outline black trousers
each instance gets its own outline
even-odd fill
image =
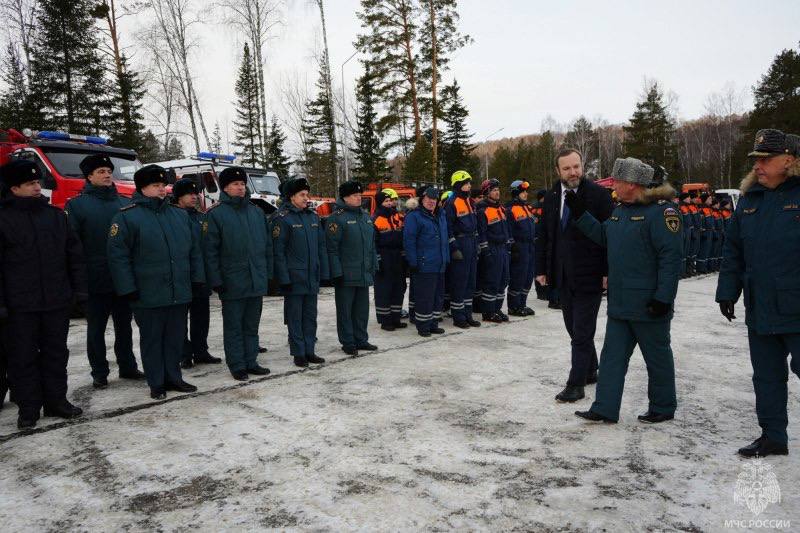
[[[190,360],[197,357],[201,357],[209,355],[207,341],[210,324],[210,300],[209,296],[203,295],[194,295],[189,306],[189,321],[188,336],[184,339],[182,356],[183,360]]]
[[[6,351],[8,380],[21,416],[28,418],[38,419],[41,408],[45,405],[53,405],[65,399],[67,391],[67,365],[69,353],[67,346],[67,340],[70,312],[68,308],[47,311],[19,313],[11,311],[3,329],[3,338]]]
[[[603,293],[585,293],[573,291],[563,286],[559,291],[559,295],[564,322],[571,339],[571,368],[566,386],[585,386],[588,377],[597,372],[598,364],[598,358],[594,341],[598,313]]]
[[[104,378],[108,376],[110,371],[106,355],[105,331],[110,316],[113,322],[114,334],[114,351],[120,375],[129,375],[137,372],[137,363],[133,352],[132,335],[132,313],[128,301],[114,294],[91,294],[86,305],[87,325],[87,353],[91,369],[91,376]]]
[[[2,339],[0,337],[0,408],[3,404],[8,391],[7,372],[7,365],[3,343]]]

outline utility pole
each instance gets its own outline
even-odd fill
[[[347,123],[346,96],[344,74],[344,66],[357,55],[359,51],[356,51],[342,63],[341,68],[342,94],[342,106],[343,120],[342,124],[343,148],[344,165],[345,175],[345,181],[349,181],[350,177],[349,164],[349,149],[347,143]]]
[[[488,146],[485,146],[485,174],[484,179],[489,179],[488,174],[488,164],[489,166],[488,157]],[[490,134],[484,139],[483,144],[486,145],[486,143],[491,137],[500,132],[504,130],[504,127],[502,127]]]

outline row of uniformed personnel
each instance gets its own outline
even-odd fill
[[[680,194],[676,201],[680,206],[680,211],[683,223],[683,260],[682,273],[683,277],[689,277],[693,275],[718,271],[722,260],[722,253],[725,233],[730,223],[732,214],[732,206],[729,200],[721,200],[714,195],[704,192],[691,191]]]

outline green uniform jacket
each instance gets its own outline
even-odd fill
[[[615,319],[637,321],[659,321],[672,319],[672,309],[666,316],[654,318],[647,311],[647,304],[652,298],[668,305],[674,302],[681,274],[683,251],[681,215],[675,205],[664,200],[653,201],[658,197],[669,194],[659,188],[646,191],[645,204],[623,204],[616,208],[609,219],[601,224],[587,211],[576,222],[577,227],[592,240],[607,248],[608,268],[608,316]]]
[[[274,218],[273,227],[275,279],[282,286],[291,285],[291,290],[283,293],[297,295],[318,294],[321,280],[330,278],[324,228],[318,215],[311,209],[299,209],[289,203],[283,205]]]
[[[117,294],[124,295],[139,291],[139,299],[130,305],[135,308],[154,308],[189,303],[192,298],[192,283],[204,283],[204,270],[200,245],[188,215],[185,211],[163,200],[145,197],[138,192],[133,195],[133,203],[123,208],[113,217],[108,240],[108,257],[111,274]]]
[[[68,201],[64,210],[68,217],[68,221],[82,243],[87,265],[89,294],[109,294],[115,292],[108,263],[107,248],[107,242],[112,219],[122,207],[131,204],[129,199],[119,196],[114,185],[107,187],[96,187],[87,181],[80,195]]]
[[[373,223],[368,213],[359,207],[354,208],[346,206],[342,200],[338,200],[334,212],[326,219],[326,236],[329,259],[331,279],[342,278],[342,286],[364,287],[373,285],[378,262],[377,254],[374,242],[374,230]]]
[[[793,176],[772,191],[757,183],[756,176],[749,176],[742,183],[742,196],[728,227],[723,252],[723,260],[719,274],[716,301],[737,301],[743,290],[747,325],[761,335],[774,334],[800,333],[800,161],[790,170]]]
[[[262,210],[249,201],[249,192],[244,198],[232,197],[221,191],[220,200],[205,213],[208,226],[206,237],[205,254],[207,278],[209,286],[213,288],[221,287],[220,298],[229,300],[265,296],[268,292],[268,283],[272,276],[273,262],[273,248],[268,219]]]
[[[207,227],[206,213],[195,208],[189,208],[185,210],[189,216],[191,223],[192,230],[200,243],[201,252],[205,258],[205,255]],[[206,297],[211,295],[212,291],[208,284],[205,284],[201,287],[195,287],[194,294],[195,297]]]

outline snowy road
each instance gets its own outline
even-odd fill
[[[782,489],[782,499],[757,516],[733,500],[736,481],[746,463],[734,450],[758,436],[743,320],[727,324],[713,302],[715,276],[681,282],[672,332],[678,380],[678,411],[674,422],[644,427],[635,417],[646,410],[646,372],[639,352],[632,359],[619,425],[586,425],[571,413],[589,407],[595,388],[587,387],[588,398],[574,405],[559,405],[552,400],[566,379],[569,349],[560,314],[535,301],[538,316],[461,332],[445,322],[448,335],[423,340],[410,329],[387,334],[371,323],[372,340],[381,351],[347,359],[336,344],[332,292],[327,288],[321,298],[319,353],[329,364],[300,372],[290,364],[278,299],[266,299],[262,331],[270,352],[260,359],[274,375],[239,386],[220,365],[190,369],[184,376],[201,391],[188,397],[170,393],[167,403],[150,402],[146,386],[116,381],[113,364],[111,386],[103,391],[92,390],[84,350],[85,323],[75,320],[70,333],[70,387],[72,399],[87,411],[82,420],[67,424],[51,418],[41,419],[38,433],[18,434],[14,405],[0,411],[0,522],[4,531],[42,530],[254,530],[267,528],[333,530],[580,530],[637,531],[646,530],[727,531],[725,520],[780,520],[799,528],[800,439],[790,441],[790,456],[767,459]],[[790,381],[790,437],[800,434],[798,379]],[[221,334],[217,325],[211,334],[212,353],[221,355]],[[605,321],[602,307],[597,342],[601,346]],[[212,321],[219,324],[219,306],[212,308]]]

